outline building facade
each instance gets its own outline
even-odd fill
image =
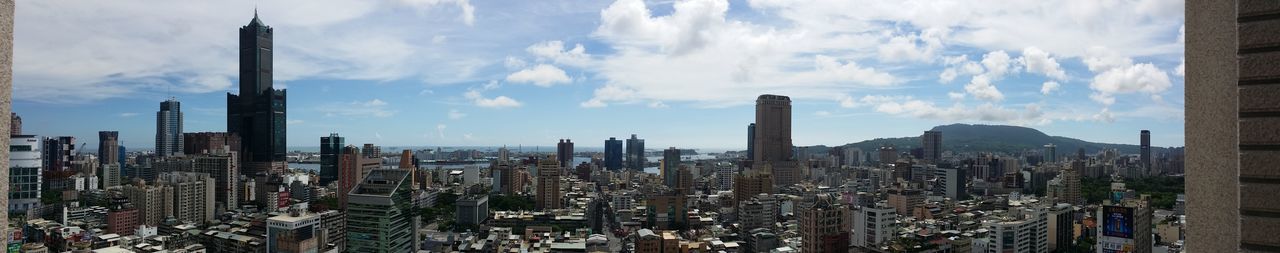
[[[183,153],[183,114],[181,110],[181,103],[175,99],[171,98],[160,103],[160,109],[156,115],[156,131],[155,148],[157,156],[162,157],[167,157],[177,155]]]
[[[942,147],[942,131],[934,131],[925,131],[921,137],[923,150],[923,159],[930,163],[936,163],[941,161]]]
[[[213,221],[215,216],[215,180],[206,173],[180,172],[166,172],[159,175],[158,183],[166,186],[173,195],[167,199],[171,200],[168,204],[171,208],[171,216],[179,221],[197,224],[202,224]]]
[[[605,141],[605,153],[604,164],[606,169],[612,171],[617,171],[622,169],[623,165],[623,141],[612,137]]]
[[[250,175],[266,171],[282,170],[286,159],[286,90],[273,88],[273,29],[262,22],[256,14],[249,24],[239,29],[239,94],[227,94],[227,132],[240,136],[242,143],[239,153],[244,164],[244,173]]]
[[[42,157],[40,138],[33,135],[10,135],[9,153],[8,196],[8,208],[9,212],[19,213],[31,209],[40,207],[40,203],[42,187]]]
[[[664,184],[670,188],[678,188],[678,171],[681,161],[681,154],[680,150],[674,147],[671,147],[663,151],[663,156],[661,172]]]
[[[418,225],[417,214],[411,212],[413,206],[411,198],[412,190],[408,171],[393,169],[377,169],[372,171],[350,192],[346,209],[347,221],[347,252],[413,252],[416,247]]]
[[[560,174],[561,169],[558,161],[551,159],[541,159],[538,164],[537,177],[535,207],[536,210],[546,210],[559,209],[563,207],[561,199],[560,188]]]
[[[336,133],[331,133],[329,136],[321,137],[320,154],[320,167],[319,176],[321,185],[327,185],[332,182],[337,181],[340,175],[339,170],[340,159],[343,151],[345,138],[340,136]]]
[[[557,145],[557,150],[556,157],[559,162],[561,166],[568,167],[573,166],[574,146],[573,142],[569,139],[560,139]]]
[[[630,138],[626,140],[626,158],[627,168],[636,171],[642,171],[647,163],[645,155],[644,139],[639,139],[636,134],[632,134]]]
[[[267,229],[266,242],[266,247],[268,252],[289,253],[319,253],[321,248],[321,243],[318,236],[321,229],[321,216],[314,213],[306,213],[305,210],[294,210],[292,207],[289,213],[272,217],[266,220]]]

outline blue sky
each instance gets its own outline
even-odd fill
[[[1140,129],[1151,129],[1156,146],[1183,146],[1183,2],[1152,0],[1068,1],[849,1],[845,0],[533,1],[407,0],[392,1],[111,1],[17,1],[14,111],[22,115],[26,134],[71,135],[96,144],[96,130],[117,130],[128,147],[153,147],[155,110],[170,95],[183,103],[187,131],[225,131],[225,93],[236,89],[236,30],[251,20],[255,6],[263,21],[275,29],[275,83],[288,89],[288,146],[314,146],[331,131],[341,133],[351,143],[376,143],[386,146],[425,145],[435,146],[550,145],[560,138],[574,138],[579,146],[601,146],[604,139],[638,134],[654,147],[745,149],[745,126],[752,121],[754,96],[764,93],[790,95],[793,101],[793,141],[798,145],[835,145],[879,137],[913,136],[936,125],[955,123],[1006,124],[1033,127],[1050,134],[1108,143],[1137,143]]]

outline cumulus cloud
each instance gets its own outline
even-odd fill
[[[987,74],[982,74],[973,77],[970,82],[964,86],[964,91],[978,99],[990,101],[998,101],[1003,100],[1004,97],[1002,92],[997,89],[991,82],[991,78],[989,78]]]
[[[585,49],[582,44],[575,44],[573,48],[566,50],[563,42],[558,40],[540,42],[530,46],[525,50],[540,59],[552,61],[557,64],[578,67],[585,67],[591,65],[591,56],[585,53]]]
[[[565,71],[557,67],[546,64],[540,64],[531,68],[524,69],[506,76],[506,81],[516,83],[529,83],[543,87],[549,87],[555,84],[568,83],[570,80]]]
[[[1043,82],[1040,92],[1045,95],[1048,95],[1053,92],[1059,90],[1060,86],[1059,82],[1053,81],[1048,81],[1044,83]]]
[[[1019,62],[1024,66],[1025,66],[1028,72],[1044,74],[1045,76],[1059,80],[1066,80],[1066,75],[1057,61],[1047,53],[1035,47],[1028,47],[1023,50]]]
[[[1131,65],[1111,68],[1095,76],[1093,80],[1090,84],[1090,88],[1096,92],[1090,97],[1101,103],[1109,105],[1114,103],[1114,95],[1119,94],[1138,93],[1155,94],[1163,92],[1171,87],[1172,83],[1166,73],[1149,63],[1143,63]]]
[[[465,98],[471,100],[474,105],[489,108],[510,108],[522,106],[522,103],[516,100],[506,96],[499,96],[491,98],[485,97],[479,90],[470,90],[463,94]]]
[[[134,117],[139,115],[139,113],[133,112],[126,112],[122,113],[119,113],[118,116],[121,117]]]
[[[959,103],[949,106],[940,106],[932,102],[903,96],[896,97],[892,96],[875,96],[869,95],[862,98],[858,101],[877,112],[899,116],[957,122],[990,122],[1023,125],[1032,124],[1039,124],[1045,122],[1044,115],[1039,106],[1032,104],[1024,106],[1021,110],[1002,106],[991,103],[984,103],[974,106],[970,106]]]
[[[890,37],[887,41],[879,46],[877,51],[880,62],[931,62],[935,61],[939,52],[943,47],[943,41],[945,36],[948,31],[944,29],[938,29],[933,28],[926,29],[920,33],[913,33],[901,36]]]
[[[981,61],[982,65],[985,69],[986,78],[998,80],[1002,78],[1006,75],[1018,71],[1018,67],[1008,54],[1002,50],[999,50],[986,53]]]
[[[474,25],[475,17],[474,13],[476,8],[470,4],[469,0],[399,0],[400,2],[410,6],[417,7],[421,9],[430,9],[439,6],[452,6],[460,10],[460,14],[459,18],[468,26]]]

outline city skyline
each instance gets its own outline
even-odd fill
[[[945,20],[909,15],[867,14],[838,29],[815,24],[806,16],[851,18],[845,14],[824,12],[819,1],[807,6],[762,2],[687,1],[673,4],[624,1],[570,5],[572,10],[530,2],[506,10],[491,3],[460,1],[453,4],[418,5],[410,11],[396,10],[399,3],[372,2],[321,10],[344,15],[304,15],[273,2],[258,8],[264,22],[276,28],[277,87],[290,89],[288,147],[317,147],[319,138],[336,131],[353,143],[376,143],[383,146],[547,146],[561,138],[579,139],[582,147],[602,147],[605,139],[636,133],[655,147],[746,149],[744,126],[752,121],[751,101],[759,94],[771,93],[793,97],[795,146],[837,145],[882,137],[916,136],[934,126],[955,123],[1024,125],[1053,135],[1107,143],[1138,144],[1135,132],[1150,128],[1153,146],[1182,146],[1181,3],[1121,3],[1105,8],[1032,15],[1033,6],[998,6],[1014,14]],[[186,104],[184,132],[226,131],[224,92],[235,90],[235,39],[226,27],[242,27],[252,5],[212,6],[169,5],[105,6],[28,2],[20,9],[15,48],[15,112],[24,119],[25,134],[90,138],[98,131],[119,131],[122,144],[133,150],[145,149],[155,136],[147,116],[157,102],[172,96]],[[166,54],[106,55],[85,63],[111,65],[70,70],[47,67],[86,57],[75,50],[46,50],[50,46],[96,51],[97,45],[62,44],[101,37],[155,47]],[[57,8],[134,8],[158,15],[137,20],[112,22],[107,15],[124,15],[136,10],[119,10],[81,17],[57,16]],[[1028,34],[1056,16],[1079,15],[1075,22],[1141,29],[1089,29],[1086,24],[1052,26],[1062,34]],[[129,37],[97,31],[71,35],[90,26],[137,25]],[[710,68],[698,75],[670,67],[726,62],[745,71]],[[746,39],[757,39],[766,50],[723,51]],[[998,23],[1027,15],[1039,18],[1020,28]],[[1059,44],[1052,39],[1072,35],[1086,38],[1085,43]],[[103,124],[66,124],[59,121],[70,117],[96,121]],[[177,17],[202,6],[227,12],[195,10],[207,14]],[[509,35],[513,23],[525,23],[529,31]],[[43,23],[56,24],[57,34],[31,25]],[[135,24],[153,19],[173,19],[165,25]],[[1124,12],[1139,13],[1137,18],[1103,18]],[[540,117],[538,112],[552,111],[574,116]],[[377,27],[364,37],[352,27]],[[989,14],[988,10],[958,9],[958,13]],[[520,16],[522,6],[545,11]],[[795,39],[815,45],[782,45]],[[337,41],[315,42],[322,35]],[[677,31],[705,31],[691,36]],[[991,33],[1019,34],[1025,36],[995,36]]]

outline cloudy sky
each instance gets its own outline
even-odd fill
[[[415,0],[155,1],[17,1],[14,111],[24,118],[26,134],[74,136],[96,144],[96,130],[118,130],[126,147],[153,147],[155,113],[160,102],[171,96],[182,102],[187,131],[225,131],[225,94],[237,88],[237,30],[253,18],[255,6],[262,20],[275,29],[275,86],[288,89],[288,146],[317,146],[320,137],[336,131],[353,143],[376,143],[384,145],[552,145],[558,138],[573,138],[581,146],[602,146],[603,139],[639,134],[652,147],[745,148],[745,126],[753,120],[753,100],[761,93],[788,95],[793,99],[794,142],[798,145],[840,144],[873,138],[917,135],[935,125],[955,123],[1007,124],[1034,127],[1050,134],[1111,143],[1137,143],[1139,129],[1152,129],[1154,146],[1183,146],[1183,2],[1166,0],[1014,1],[695,0],[681,1],[600,0],[521,1]]]

